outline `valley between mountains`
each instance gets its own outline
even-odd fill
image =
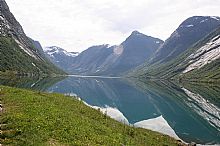
[[[220,118],[219,109],[220,57],[220,16],[192,16],[183,21],[166,40],[145,34],[135,30],[120,43],[115,45],[103,44],[95,44],[81,52],[73,51],[68,53],[69,48],[63,48],[54,45],[43,47],[40,42],[27,36],[22,26],[11,12],[5,0],[0,0],[0,146],[11,145],[33,146],[37,145],[49,146],[90,145],[111,146],[115,145],[128,146],[147,146],[151,145],[160,146],[193,146],[197,143],[208,145],[219,145],[219,124]],[[123,119],[117,121],[109,117]]]
[[[93,46],[80,53],[68,52],[58,47],[53,46],[44,49],[47,57],[56,65],[70,74],[91,75],[124,76],[135,77],[145,79],[149,78],[158,79],[170,79],[192,81],[201,81],[208,82],[219,81],[219,61],[220,55],[219,51],[220,29],[220,17],[204,16],[194,16],[187,19],[183,22],[178,27],[165,42],[160,39],[145,35],[137,31],[135,31],[123,42],[119,45],[112,46],[108,45],[103,45]]]

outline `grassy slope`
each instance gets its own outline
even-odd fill
[[[13,71],[11,72],[20,73],[25,73],[44,74],[64,74],[64,72],[55,67],[53,64],[45,60],[46,61],[41,60],[37,60],[31,57],[23,51],[13,39],[9,37],[4,37],[0,36],[0,72]],[[38,67],[36,67],[31,63],[33,63]]]
[[[4,144],[17,145],[81,145],[122,145],[142,146],[159,145],[168,146],[177,145],[177,141],[167,136],[158,133],[143,129],[139,129],[123,125],[123,124],[116,121],[85,105],[81,102],[69,97],[58,94],[49,94],[20,89],[6,87],[4,86],[0,86],[0,97],[3,103],[4,111],[0,119],[1,124],[7,124],[0,127],[3,132],[0,136],[0,143]]]

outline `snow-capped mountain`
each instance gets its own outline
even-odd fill
[[[68,52],[65,50],[59,47],[55,46],[50,46],[52,47],[45,47],[44,50],[45,55],[57,66],[61,68],[66,71],[69,67],[74,62],[74,58],[80,54],[77,52]]]
[[[50,56],[53,57],[56,55],[64,55],[70,57],[75,57],[79,55],[79,53],[77,52],[68,52],[65,50],[59,47],[55,46],[50,46],[52,47],[45,47],[44,50],[45,53]]]

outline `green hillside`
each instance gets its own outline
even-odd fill
[[[12,72],[18,74],[30,74],[37,75],[42,74],[40,75],[47,74],[64,74],[64,72],[55,67],[53,64],[46,60],[42,60],[38,59],[38,60],[30,56],[22,50],[14,40],[15,39],[13,39],[9,37],[5,37],[1,36],[0,39],[0,72]]]

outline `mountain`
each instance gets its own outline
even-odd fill
[[[184,80],[197,81],[208,81],[213,82],[220,81],[220,25],[219,27],[190,47],[187,50],[182,53],[177,57],[165,63],[158,64],[154,64],[149,66],[146,66],[140,69],[135,73],[139,74],[139,75],[144,78],[148,77],[153,78],[151,77],[158,78],[166,78],[179,79],[180,81]]]
[[[35,49],[37,49],[38,53],[42,56],[46,57],[44,53],[43,47],[41,46],[40,42],[32,39],[33,38],[28,37]]]
[[[108,65],[114,63],[114,60],[118,58],[118,55],[114,54],[114,47],[109,47],[109,45],[101,45],[97,46],[93,46],[84,51],[77,56],[72,64],[69,68],[68,71],[74,74],[78,74],[89,75],[96,74],[96,73],[104,71],[107,66],[108,68]]]
[[[171,60],[176,57],[187,49],[192,45],[204,37],[219,26],[220,24],[220,17],[202,16],[194,16],[187,19],[183,22],[180,25],[171,35],[165,42],[157,51],[151,59],[150,63],[163,63]]]
[[[65,50],[59,47],[55,46],[50,46],[52,47],[48,47],[44,48],[44,52],[47,57],[48,57],[51,62],[52,62],[57,66],[65,71],[68,71],[68,67],[71,66],[72,62],[74,62],[74,58],[77,56],[78,56],[79,53],[75,52],[68,52]]]
[[[111,72],[114,74],[121,74],[126,72],[142,64],[147,61],[164,42],[162,40],[145,35],[137,31],[135,31],[120,45],[119,54],[121,49],[122,51],[122,52],[116,62],[109,67],[105,73]],[[117,53],[119,51],[116,49],[113,51]]]
[[[189,52],[191,51],[193,52],[184,59],[184,61],[179,65],[184,67],[184,71],[181,74],[179,78],[182,80],[187,80],[216,81],[220,81],[220,25],[216,30],[203,39],[202,39],[195,45],[192,48]]]
[[[64,74],[64,72],[59,69],[49,62],[47,58],[44,57],[42,50],[40,50],[36,46],[36,44],[33,44],[33,40],[29,39],[24,32],[22,27],[10,11],[8,6],[5,0],[0,0],[0,55],[0,72],[4,72],[8,71],[13,72],[17,74]]]
[[[70,68],[69,67],[69,72],[76,74],[93,75],[109,75],[116,76],[120,75],[141,64],[148,60],[152,55],[159,47],[163,42],[162,40],[148,36],[145,35],[137,31],[134,31],[121,45],[117,46],[102,45],[96,46],[91,47],[81,53],[76,57],[75,58],[74,62]]]

